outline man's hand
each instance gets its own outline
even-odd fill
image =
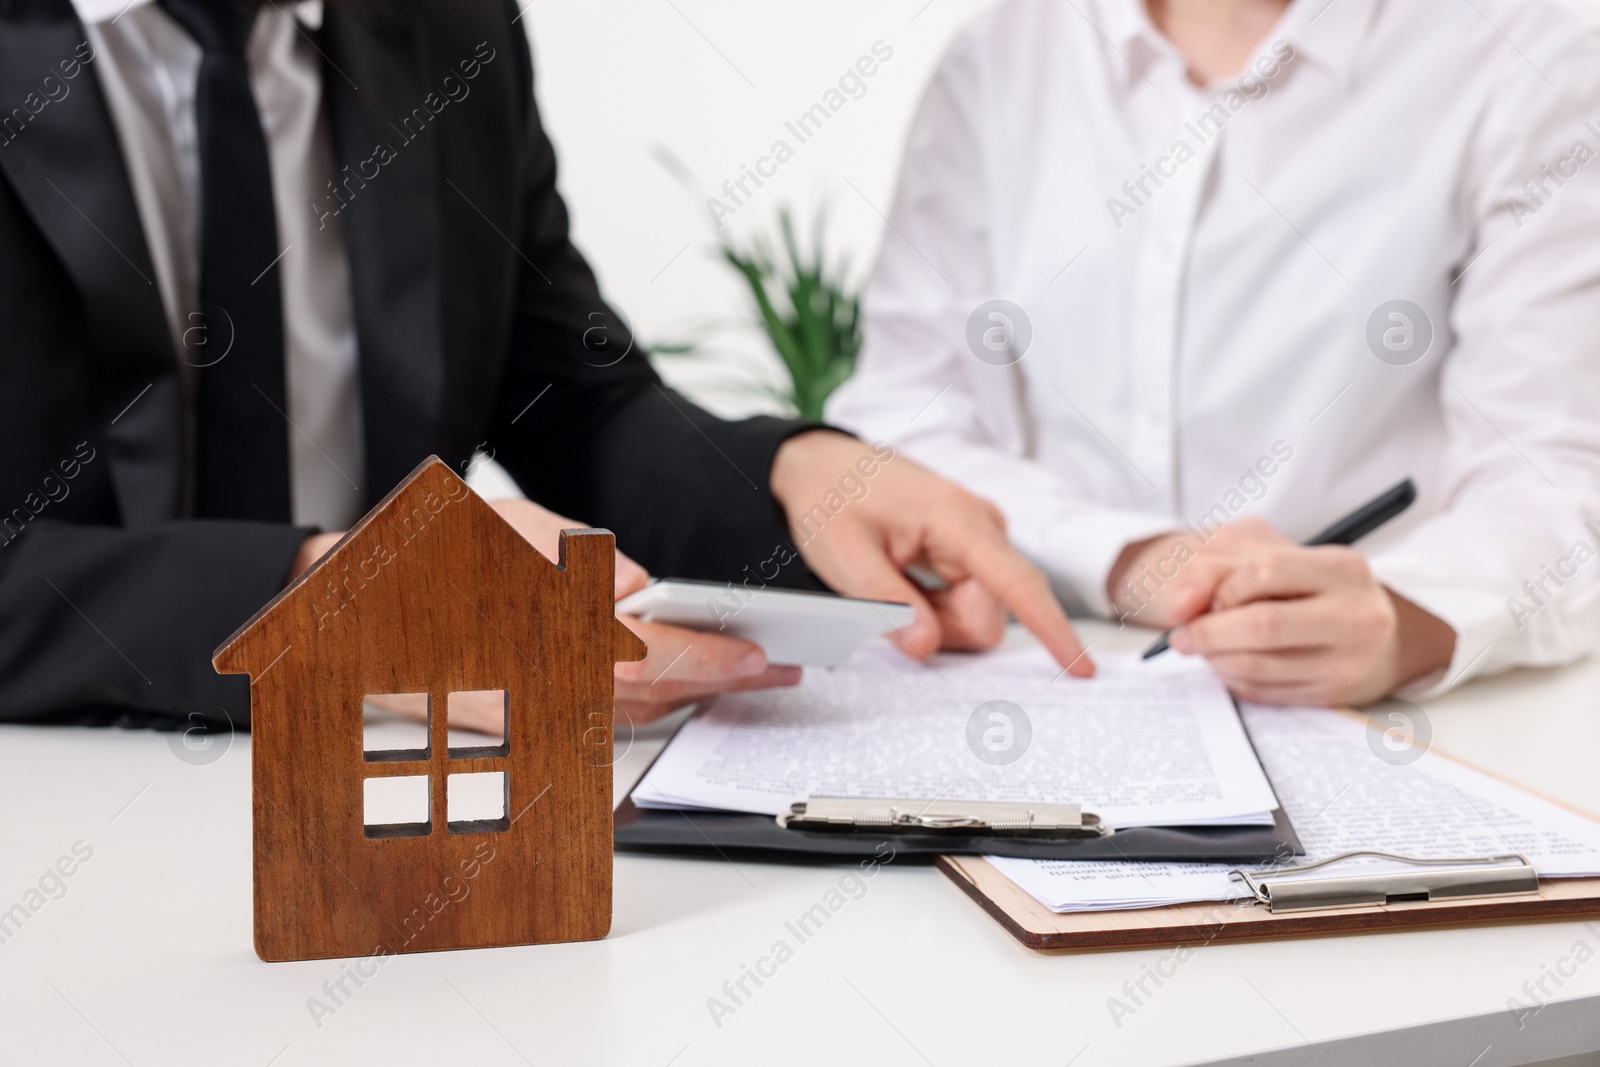
[[[646,660],[616,664],[614,704],[618,715],[640,723],[658,718],[681,706],[721,692],[798,684],[801,673],[798,667],[769,665],[759,646],[724,635],[704,634],[664,624],[644,623],[627,615],[618,617],[649,645]],[[587,526],[520,498],[490,500],[490,505],[539,551],[553,561],[558,557],[560,531]],[[497,698],[469,698],[458,700],[449,721],[454,726],[494,733],[502,728],[502,711]],[[620,599],[644,586],[650,577],[644,568],[619,551],[616,560],[615,599]],[[344,534],[328,533],[307,537],[297,555],[291,579],[320,558]],[[415,713],[409,706],[391,708],[409,714]]]
[[[542,554],[554,562],[558,558],[560,533],[563,529],[584,528],[589,524],[574,521],[522,498],[502,498],[488,502],[496,511]],[[294,560],[289,578],[290,582],[325,554],[344,536],[344,531],[310,535],[304,540]],[[619,599],[642,587],[649,579],[648,572],[620,551],[616,555],[615,580],[615,599]]]
[[[798,684],[800,668],[771,666],[758,645],[724,635],[701,633],[666,624],[645,623],[627,615],[618,618],[646,642],[649,652],[644,660],[616,664],[614,704],[618,715],[640,723],[656,719],[682,706],[722,692]],[[491,501],[491,505],[549,559],[556,559],[560,530],[587,526],[522,499],[509,498]],[[615,599],[620,599],[643,587],[650,578],[644,568],[619,551],[616,564]]]
[[[305,538],[295,556],[288,577],[291,582],[329,551],[344,535],[344,531],[338,532],[314,534]]]
[[[770,478],[773,492],[783,507],[801,556],[823,581],[845,595],[910,603],[916,611],[915,622],[893,634],[901,649],[922,657],[942,647],[975,650],[993,646],[1003,634],[1006,608],[1038,637],[1059,663],[1080,677],[1093,674],[1093,666],[1044,577],[1007,542],[1003,517],[996,507],[881,446],[876,450],[845,434],[812,430],[787,439],[777,453]],[[945,592],[926,593],[905,576],[905,568],[914,563],[932,569],[950,586]]]
[[[645,660],[615,664],[614,703],[617,719],[643,723],[664,716],[679,707],[723,692],[796,685],[802,675],[799,667],[769,665],[762,650],[752,643],[722,635],[699,633],[673,626],[644,622],[629,616],[619,616],[620,621],[647,642],[648,654]],[[503,729],[503,703],[498,694],[466,694],[449,708],[449,726],[494,733]],[[411,709],[378,702],[383,706],[411,714]]]
[[[496,512],[547,558],[554,562],[558,559],[561,530],[587,528],[589,524],[569,519],[522,498],[499,498],[489,502]],[[643,587],[650,580],[646,570],[619,550],[616,554],[614,589],[614,599],[620,599]]]
[[[1208,611],[1218,588],[1240,565],[1260,552],[1292,547],[1294,543],[1259,518],[1246,517],[1220,527],[1204,543],[1190,531],[1172,532],[1126,546],[1111,570],[1107,583],[1108,596],[1121,618],[1163,630]]]
[[[644,660],[617,664],[615,674],[615,703],[618,719],[625,717],[637,723],[649,722],[685,705],[724,692],[798,685],[802,672],[798,666],[769,665],[762,649],[753,643],[723,634],[704,633],[659,623],[648,623],[626,615],[618,618],[648,644],[648,655]]]

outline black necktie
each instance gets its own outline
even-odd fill
[[[199,313],[189,316],[181,358],[198,368],[195,433],[195,516],[289,522],[291,509],[283,332],[276,225],[268,149],[250,83],[246,46],[258,7],[226,0],[159,0],[160,6],[197,41],[203,52],[195,91],[201,182]]]

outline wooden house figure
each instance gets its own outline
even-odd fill
[[[274,598],[214,653],[217,671],[251,675],[254,935],[257,955],[270,961],[571,941],[604,937],[611,924],[612,828],[611,734],[614,662],[642,659],[646,646],[613,616],[614,537],[603,530],[568,530],[561,534],[559,567],[537,551],[437,457],[429,457],[316,564]],[[417,749],[371,752],[363,744],[363,704],[368,696],[396,694],[427,705],[427,729]],[[446,730],[450,693],[504,692],[504,739],[450,748]],[[372,780],[399,776],[423,798],[422,816],[408,823],[370,825],[363,811]],[[451,819],[452,778],[469,774],[501,774],[504,804],[497,818]]]

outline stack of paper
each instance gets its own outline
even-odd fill
[[[1327,709],[1244,705],[1243,716],[1263,763],[1308,856],[1290,862],[1307,863],[1350,850],[1375,849],[1426,858],[1467,857],[1522,853],[1544,877],[1600,875],[1600,824],[1431,751],[1403,766],[1380,757],[1382,744],[1372,745],[1366,721],[1351,714]],[[1237,865],[1037,861],[989,857],[990,862],[1052,911],[1066,912],[1148,907],[1187,902],[1236,899],[1248,895],[1230,872]],[[1396,866],[1383,860],[1357,860],[1371,869]]]
[[[1145,664],[1128,657],[1101,657],[1095,679],[1069,677],[1036,646],[977,657],[941,656],[924,665],[883,647],[867,648],[845,667],[809,670],[798,688],[724,696],[684,726],[631,796],[637,805],[778,814],[813,796],[876,797],[1076,803],[1111,826],[1270,825],[1277,803],[1225,689],[1204,664],[1175,656]]]

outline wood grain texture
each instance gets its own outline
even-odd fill
[[[935,864],[1021,943],[1032,949],[1092,950],[1384,931],[1468,924],[1575,918],[1600,914],[1600,878],[1541,880],[1538,895],[1435,902],[1405,901],[1389,905],[1276,916],[1262,906],[1238,906],[1225,900],[1154,908],[1065,914],[1053,913],[981,857],[940,856]]]
[[[642,658],[646,648],[613,615],[614,537],[604,530],[573,530],[562,533],[559,566],[548,561],[434,456],[419,467],[334,547],[216,650],[216,670],[251,675],[255,948],[261,959],[272,961],[585,940],[603,937],[610,928],[612,891],[611,736],[614,662]],[[432,704],[428,759],[372,761],[362,751],[363,698],[366,694],[428,692]],[[430,776],[430,826],[425,836],[374,837],[363,826],[363,781],[367,777],[418,774]],[[446,741],[448,692],[493,689],[508,693],[506,755],[450,758]],[[507,773],[507,829],[452,832],[446,826],[446,775],[499,770]]]

